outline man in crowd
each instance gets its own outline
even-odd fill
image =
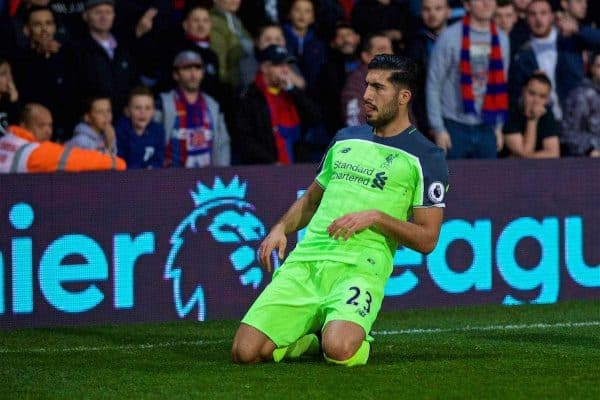
[[[522,158],[558,158],[560,155],[559,126],[554,117],[552,110],[547,107],[548,100],[551,92],[551,83],[549,79],[544,73],[536,72],[528,80],[523,88],[521,100],[516,104],[511,104],[509,119],[503,128],[506,153],[512,156]]]
[[[260,63],[259,71],[256,76],[255,82],[248,87],[242,95],[240,99],[236,117],[236,128],[231,132],[235,151],[243,164],[290,164],[296,161],[296,152],[301,142],[303,128],[319,123],[321,117],[316,105],[312,102],[304,91],[294,86],[290,78],[290,68],[288,64],[295,61],[284,46],[271,45],[257,54],[257,58]]]
[[[590,58],[590,77],[584,80],[580,86],[570,93],[565,102],[565,114],[562,123],[562,139],[568,155],[596,157],[600,157],[600,52],[594,52]]]
[[[212,166],[228,166],[230,162],[230,143],[229,134],[224,119],[217,101],[200,89],[202,80],[204,76],[204,65],[201,56],[195,51],[187,50],[178,54],[173,61],[173,78],[177,84],[173,90],[161,94],[157,120],[161,122],[166,134],[166,148],[165,161],[167,166],[188,168]]]
[[[65,147],[49,141],[52,134],[52,117],[50,111],[40,104],[31,103],[24,106],[20,126],[10,126],[6,135],[0,137],[0,173],[20,173],[27,172],[31,173],[42,172],[67,171],[74,172],[92,170],[100,170],[111,169],[124,170],[126,166],[123,160],[111,154],[105,154],[92,150]]]
[[[462,20],[453,24],[443,31],[436,43],[431,54],[426,90],[427,110],[430,124],[437,145],[446,151],[448,159],[481,158],[496,158],[497,151],[501,146],[502,134],[500,127],[505,120],[508,109],[508,98],[506,90],[506,74],[509,63],[509,42],[504,32],[498,29],[493,19],[497,0],[468,0],[464,2],[467,14]]]

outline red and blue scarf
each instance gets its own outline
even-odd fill
[[[500,45],[497,27],[493,20],[490,24],[491,38],[491,52],[489,61],[487,87],[482,108],[482,118],[485,123],[495,124],[506,120],[508,107],[508,99],[507,86],[503,66],[502,51]],[[468,14],[463,19],[463,31],[460,57],[461,91],[463,102],[464,112],[468,114],[477,114],[475,108],[475,96],[474,98],[470,53],[470,18]]]

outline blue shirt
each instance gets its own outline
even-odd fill
[[[118,155],[126,161],[128,169],[153,168],[162,168],[165,155],[165,135],[164,128],[159,124],[153,121],[150,122],[142,134],[138,135],[134,130],[131,119],[127,117],[120,118],[115,127],[117,142]]]

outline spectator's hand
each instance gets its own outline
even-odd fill
[[[571,36],[579,31],[579,25],[577,20],[571,16],[570,16],[563,12],[556,12],[556,24],[560,31],[563,36],[567,37]]]
[[[39,43],[38,44],[35,50],[40,54],[44,55],[48,58],[51,54],[54,54],[58,52],[62,46],[60,42],[59,42],[54,39],[50,39]]]
[[[272,269],[271,262],[271,254],[277,247],[279,259],[283,259],[285,255],[285,250],[287,246],[287,240],[283,225],[275,225],[261,244],[258,251],[259,263],[270,273]]]
[[[434,133],[434,137],[436,145],[441,148],[447,153],[447,152],[451,147],[452,149],[452,144],[450,136],[448,132],[444,131],[439,133]]]
[[[525,108],[524,113],[525,111],[525,116],[528,120],[537,121],[545,114],[546,114],[547,110],[545,106],[544,105],[536,106],[527,106],[526,104]]]
[[[498,152],[502,150],[504,146],[504,136],[502,132],[502,129],[497,129],[495,130],[496,144],[497,150]]]
[[[140,19],[137,24],[135,33],[137,38],[141,37],[153,29],[153,20],[156,16],[158,12],[158,9],[154,7],[151,7],[144,13]]]
[[[391,29],[384,31],[385,36],[386,36],[392,41],[401,41],[403,37],[403,35],[401,31],[396,29]]]
[[[600,157],[600,150],[595,149],[593,150],[589,153],[589,157],[593,158],[597,158]]]
[[[111,125],[113,124],[108,124],[108,127],[105,129],[104,134],[104,140],[106,149],[108,153],[112,154],[115,145],[116,137],[115,131],[113,126]]]
[[[290,81],[293,85],[295,87],[299,89],[304,90],[306,86],[306,82],[304,78],[299,74],[290,69],[289,77]]]
[[[14,81],[11,70],[9,68],[8,72],[8,76],[7,85],[4,89],[4,92],[7,93],[9,97],[9,101],[12,103],[16,102],[19,98],[19,94],[15,84]],[[1,91],[3,89],[1,88],[0,88]]]

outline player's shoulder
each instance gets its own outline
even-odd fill
[[[346,127],[338,131],[335,137],[335,142],[346,140],[358,139],[367,140],[372,140],[373,136],[373,128],[366,124],[363,125]]]

